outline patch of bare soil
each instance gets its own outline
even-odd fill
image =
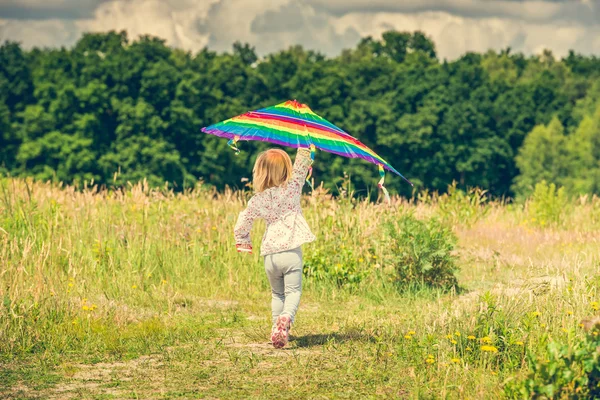
[[[39,398],[39,397],[34,390],[28,387],[22,383],[17,383],[19,384],[14,385],[9,388],[4,388],[0,387],[0,399],[10,399],[25,398],[30,399]]]
[[[56,386],[44,394],[43,398],[54,399],[77,399],[92,395],[111,395],[117,398],[125,397],[125,390],[130,393],[131,389],[124,389],[122,383],[127,383],[135,380],[144,382],[144,391],[159,391],[164,383],[164,374],[159,373],[163,364],[158,356],[142,356],[136,359],[122,362],[105,362],[94,364],[78,364],[67,367],[75,371],[71,377],[65,382]]]
[[[257,355],[269,357],[291,357],[300,354],[305,354],[313,352],[311,349],[305,348],[301,348],[297,346],[297,337],[291,334],[289,343],[284,349],[278,349],[274,348],[266,335],[257,338],[256,334],[245,335],[247,336],[242,336],[230,337],[223,342],[226,348],[250,355]]]

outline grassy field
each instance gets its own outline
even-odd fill
[[[331,199],[321,190],[305,198],[304,212],[319,241],[304,247],[306,262],[329,266],[330,275],[306,277],[303,297],[289,346],[277,351],[268,344],[270,328],[270,293],[260,256],[235,253],[232,228],[248,194],[202,190],[181,194],[149,189],[140,184],[123,192],[84,190],[6,178],[0,182],[0,398],[108,399],[185,398],[227,399],[438,398],[491,399],[507,396],[506,386],[525,377],[530,369],[528,357],[546,358],[548,342],[575,346],[586,338],[579,321],[598,312],[600,252],[600,200],[592,199],[565,200],[551,194],[517,205],[486,202],[477,191],[440,197],[425,194],[411,202],[397,200],[390,206]],[[443,291],[421,288],[399,291],[394,284],[394,255],[384,225],[409,212],[422,221],[437,217],[455,233],[458,243],[455,252],[460,290]],[[265,225],[260,223],[252,231],[257,248]]]

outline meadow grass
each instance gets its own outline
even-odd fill
[[[305,277],[303,298],[289,346],[277,351],[267,343],[270,329],[270,292],[259,254],[237,254],[232,235],[233,224],[250,193],[199,189],[180,194],[139,184],[122,191],[101,191],[94,187],[76,190],[72,187],[15,179],[2,179],[0,187],[0,398],[230,398],[234,399],[271,398],[463,398],[480,399],[501,397],[505,385],[527,374],[526,354],[543,355],[548,341],[575,343],[583,338],[580,321],[598,311],[600,247],[600,200],[587,198],[572,200],[549,216],[539,212],[539,204],[529,202],[522,205],[486,201],[481,191],[440,196],[424,194],[414,201],[395,199],[391,205],[366,203],[345,198],[334,200],[322,190],[304,198],[304,213],[318,240],[304,247],[305,261],[330,265],[336,276],[359,275],[354,281]],[[451,226],[458,238],[457,256],[460,290],[438,291],[418,286],[400,292],[393,282],[394,265],[384,224],[408,212],[421,219],[438,218]],[[254,247],[258,249],[265,224],[258,223],[253,232]]]

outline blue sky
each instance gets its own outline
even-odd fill
[[[261,55],[297,44],[332,55],[338,54],[342,49],[355,46],[360,37],[370,35],[376,37],[386,30],[422,30],[435,41],[440,58],[454,59],[468,51],[508,48],[528,54],[537,53],[549,48],[558,56],[564,56],[571,49],[586,54],[600,55],[600,0],[0,0],[0,40],[15,40],[27,47],[71,46],[85,31],[127,30],[132,38],[142,34],[151,34],[164,38],[171,46],[197,51],[206,46],[219,51],[229,50],[235,40],[253,44]]]

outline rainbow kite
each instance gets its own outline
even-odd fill
[[[254,140],[263,141],[296,148],[311,148],[311,156],[314,160],[314,148],[351,158],[361,158],[378,165],[381,178],[378,185],[383,191],[388,200],[389,196],[384,184],[384,168],[395,173],[412,185],[413,184],[376,153],[358,140],[323,118],[314,113],[309,107],[294,100],[290,100],[277,105],[246,113],[201,129],[203,132],[230,139],[228,143],[238,154],[237,142]]]

